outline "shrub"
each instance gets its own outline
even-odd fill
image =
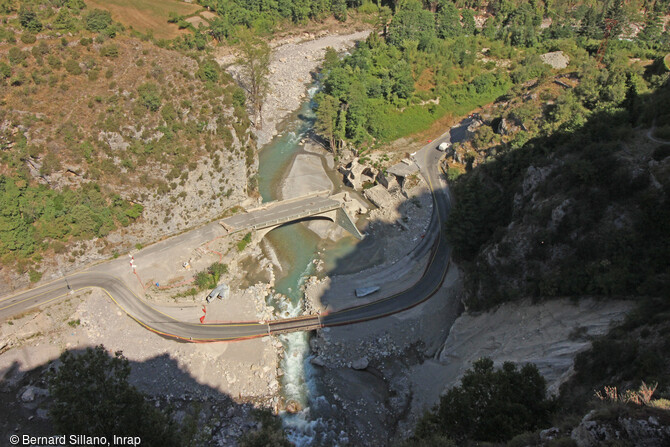
[[[243,251],[246,247],[251,241],[251,233],[247,233],[243,238],[242,240],[237,243],[237,248],[239,252]]]
[[[38,56],[42,56],[50,53],[49,46],[44,41],[40,41],[40,43],[33,47],[31,51],[33,55],[37,58]]]
[[[50,54],[47,58],[47,62],[52,68],[56,69],[60,69],[61,67],[61,61],[56,55]]]
[[[12,72],[11,67],[7,64],[3,62],[0,62],[0,79],[7,79],[11,77]]]
[[[196,274],[194,283],[198,288],[198,290],[202,290],[215,288],[218,284],[221,276],[222,275],[228,272],[227,265],[217,262],[215,262],[206,269],[208,270],[201,271]]]
[[[143,83],[137,90],[139,95],[139,99],[142,105],[143,105],[149,110],[153,112],[158,111],[161,105],[161,99],[159,87],[153,83]]]
[[[654,134],[655,137],[667,140],[670,140],[670,125],[666,125],[664,126],[660,126],[655,129]]]
[[[199,79],[205,82],[217,82],[219,79],[219,73],[220,69],[218,64],[213,60],[205,60],[200,66],[196,74]]]
[[[64,66],[68,73],[72,74],[73,75],[78,75],[82,74],[82,70],[78,62],[72,59],[68,59],[65,63]]]
[[[660,161],[666,158],[666,157],[670,156],[670,144],[668,144],[659,147],[655,149],[652,155],[652,158],[657,161]],[[1,63],[0,65],[0,73],[2,72]],[[5,67],[10,68],[6,65],[5,63]]]
[[[29,272],[29,276],[30,282],[34,283],[39,281],[41,279],[42,275],[42,273],[37,271],[33,269],[32,268]]]
[[[22,42],[27,44],[31,44],[36,42],[36,37],[34,34],[30,33],[23,33],[21,36],[21,40]]]
[[[108,45],[103,45],[100,49],[100,55],[103,57],[115,58],[118,57],[119,53],[119,46],[115,44],[106,44]]]
[[[14,46],[9,49],[8,56],[10,62],[15,65],[21,64],[26,58],[28,54],[24,52],[17,47]]]

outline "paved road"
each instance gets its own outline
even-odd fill
[[[290,199],[285,201],[281,201],[266,205],[262,208],[230,217],[222,220],[223,225],[229,228],[233,231],[241,231],[247,229],[259,229],[317,214],[336,209],[341,207],[341,203],[328,197],[318,196],[299,199]]]
[[[234,340],[263,336],[268,334],[295,330],[309,330],[317,327],[343,325],[379,318],[408,309],[430,298],[441,286],[447,271],[451,250],[444,237],[443,226],[451,205],[448,187],[439,172],[438,163],[443,154],[435,148],[443,141],[457,142],[465,139],[465,131],[471,120],[464,120],[460,125],[424,147],[414,155],[414,159],[432,190],[435,206],[430,225],[422,244],[431,248],[431,260],[420,281],[403,292],[371,303],[346,309],[321,316],[313,316],[262,323],[195,324],[177,320],[163,313],[135,294],[123,281],[112,275],[96,271],[78,273],[25,292],[0,299],[0,320],[32,308],[58,299],[73,291],[96,287],[105,291],[115,303],[140,324],[157,333],[175,338],[196,342]]]

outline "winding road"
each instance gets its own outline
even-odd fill
[[[428,144],[414,154],[414,159],[433,193],[434,209],[429,227],[414,254],[430,252],[430,260],[420,280],[404,291],[377,301],[326,314],[279,320],[263,323],[248,322],[244,323],[209,324],[191,323],[174,319],[138,296],[121,280],[112,275],[97,271],[80,272],[27,291],[0,299],[0,321],[32,308],[53,302],[71,293],[95,287],[101,289],[128,315],[149,330],[168,337],[193,342],[207,342],[240,340],[278,333],[313,329],[321,327],[344,325],[375,319],[404,311],[421,303],[433,296],[441,286],[448,269],[451,251],[443,233],[443,224],[448,215],[451,205],[448,187],[439,170],[439,161],[443,154],[435,148],[443,141],[459,142],[465,140],[466,130],[472,120],[466,119],[436,140]]]

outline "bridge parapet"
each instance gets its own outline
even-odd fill
[[[362,236],[351,219],[343,208],[343,203],[339,200],[334,199],[327,195],[329,191],[323,190],[302,197],[281,201],[271,202],[248,212],[229,217],[220,221],[221,225],[226,229],[227,233],[231,233],[248,230],[258,231],[268,229],[263,235],[273,228],[290,222],[302,220],[311,217],[322,217],[337,223],[361,240]]]
[[[307,315],[294,318],[268,322],[268,331],[270,335],[274,335],[299,331],[307,331],[321,329],[323,326],[319,315]]]

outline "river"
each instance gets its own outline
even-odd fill
[[[321,239],[302,224],[296,224],[277,228],[265,236],[281,263],[282,271],[277,273],[274,295],[270,297],[269,302],[283,318],[301,315],[303,310],[303,298],[302,285],[306,278],[315,273],[314,261],[321,249],[327,272],[343,256],[355,249],[356,240],[352,237],[346,237],[335,243],[322,243]],[[312,445],[316,441],[332,440],[335,434],[331,433],[314,413],[329,409],[329,405],[319,394],[314,370],[309,360],[309,332],[294,332],[279,337],[284,347],[284,355],[281,361],[281,368],[284,373],[281,382],[284,405],[289,411],[284,411],[281,416],[289,439],[298,446]],[[283,133],[276,137],[259,152],[259,191],[264,202],[278,199],[278,193],[296,155],[302,151],[300,142],[312,128],[314,115],[312,97],[318,88],[312,86],[309,90],[309,100],[305,101],[300,109],[288,123]]]

